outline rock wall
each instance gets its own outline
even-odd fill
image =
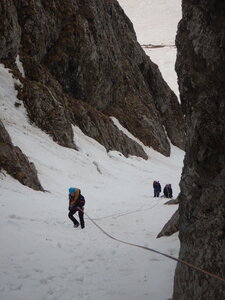
[[[37,176],[37,172],[33,163],[30,163],[26,157],[19,148],[13,145],[9,136],[2,122],[0,120],[0,170],[2,169],[6,170],[8,174],[9,174],[23,184],[28,186],[34,189],[44,191],[39,181]]]
[[[157,236],[157,238],[163,237],[166,236],[170,236],[175,233],[179,231],[179,210],[176,210],[175,212],[170,219],[164,226]]]
[[[130,155],[134,155],[139,156],[145,159],[149,158],[145,152],[144,152],[143,148],[138,145],[140,144],[134,143],[132,139],[128,139],[126,135],[115,127],[111,119],[99,111],[92,107],[81,101],[77,100],[72,102],[72,111],[71,118],[72,122],[77,123],[78,121],[80,129],[87,135],[90,136],[103,145],[104,145],[107,151],[114,149],[116,141],[116,150],[121,152],[127,157]],[[108,137],[110,133],[110,138]]]
[[[151,62],[137,42],[132,24],[126,16],[116,0],[63,0],[35,0],[1,0],[0,5],[1,24],[0,29],[0,61],[16,72],[15,59],[18,53],[25,69],[25,78],[19,78],[23,83],[23,89],[19,95],[24,102],[31,120],[48,133],[61,145],[76,149],[76,141],[71,128],[71,123],[86,129],[85,133],[96,139],[105,146],[107,150],[118,150],[127,156],[131,154],[147,158],[141,146],[126,136],[110,121],[109,117],[113,116],[119,119],[120,123],[145,144],[167,156],[171,153],[168,138],[180,148],[184,148],[184,124],[180,106],[175,95],[163,80],[157,66]],[[81,106],[84,113],[89,118],[81,119],[77,112]],[[108,118],[106,128],[100,124],[106,124]]]
[[[181,245],[179,258],[225,278],[225,266],[224,262],[225,252],[225,170],[225,42],[225,2],[221,0],[202,0],[198,1],[192,0],[182,0],[183,17],[179,25],[176,43],[178,49],[178,53],[176,66],[183,109],[186,116],[187,130],[187,137],[186,154],[181,182],[181,198],[179,211],[180,215],[180,236]],[[175,277],[173,300],[200,300],[225,299],[225,283],[181,265],[177,265]]]

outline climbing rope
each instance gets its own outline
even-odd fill
[[[112,239],[118,242],[131,246],[139,248],[156,253],[160,255],[168,258],[175,261],[187,266],[190,268],[198,271],[212,277],[213,278],[221,281],[225,283],[225,278],[224,278],[220,276],[203,269],[183,260],[164,253],[154,249],[144,246],[128,242],[124,241],[114,237],[108,233],[101,227],[86,213],[83,210],[79,209],[79,210],[83,212],[88,219],[101,231],[107,236]]]
[[[93,221],[100,220],[110,218],[116,218],[131,214],[138,213],[136,212],[141,212],[150,210],[155,207],[158,203],[156,203],[154,204],[150,207],[139,209],[131,210],[126,212],[114,214],[102,217],[92,219],[95,220]]]

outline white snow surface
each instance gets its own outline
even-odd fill
[[[134,0],[118,0],[118,1],[133,24],[138,40],[141,45],[163,45],[163,48],[150,48],[142,47],[153,62],[154,62],[158,65],[164,79],[179,99],[179,94],[177,80],[177,75],[174,68],[176,57],[175,37],[177,30],[177,25],[182,16],[181,5],[181,0],[142,0],[138,1]]]
[[[134,0],[118,0],[119,3],[124,10],[127,15],[133,23],[137,35],[138,41],[142,44],[165,44],[169,45],[175,43],[175,37],[178,23],[181,18],[181,0],[142,0],[138,1]]]
[[[15,61],[18,68],[23,77],[25,77],[25,74],[23,66],[21,61],[20,60],[19,53],[16,58],[16,61]]]
[[[171,157],[167,158],[147,147],[144,148],[150,157],[147,161],[134,156],[126,159],[120,152],[112,151],[107,153],[105,148],[92,139],[84,135],[79,128],[74,127],[74,135],[79,151],[72,150],[58,145],[46,134],[29,122],[23,105],[16,108],[14,103],[18,101],[14,84],[19,84],[5,67],[0,64],[0,117],[8,131],[14,144],[19,147],[36,166],[39,178],[46,192],[37,192],[21,184],[4,172],[0,173],[0,300],[70,300],[74,299],[101,300],[167,300],[172,293],[175,262],[152,252],[122,244],[107,237],[85,216],[86,229],[73,228],[72,223],[68,218],[68,188],[72,186],[79,187],[86,198],[85,210],[105,231],[117,238],[158,250],[177,257],[179,246],[177,234],[167,238],[156,239],[156,236],[178,206],[164,206],[165,198],[153,198],[152,180],[159,180],[163,188],[166,183],[172,183],[175,198],[179,192],[179,184],[184,152],[173,146]],[[114,117],[113,122],[127,134],[131,136]]]

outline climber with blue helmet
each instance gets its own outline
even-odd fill
[[[73,223],[75,228],[77,228],[80,224],[82,229],[85,227],[83,213],[84,208],[83,207],[85,203],[85,199],[81,194],[81,190],[77,188],[72,187],[70,188],[69,189],[69,212],[68,216],[71,220]],[[78,212],[80,223],[78,222],[74,216],[74,215],[77,211],[79,211]]]

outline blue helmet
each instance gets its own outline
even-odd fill
[[[74,187],[70,187],[69,190],[69,194],[71,194],[75,193],[75,189],[76,190]]]

